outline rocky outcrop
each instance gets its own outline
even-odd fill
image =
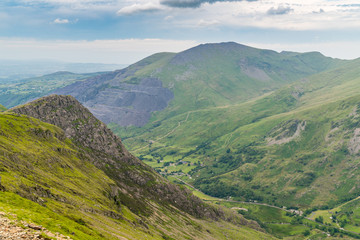
[[[130,155],[121,142],[120,138],[113,134],[112,131],[107,128],[106,125],[94,117],[90,111],[84,107],[72,96],[66,96],[53,95],[36,100],[28,104],[11,109],[15,113],[27,115],[57,126],[64,130],[66,137],[71,139],[80,146],[94,150],[103,157],[106,156],[110,156],[118,160],[125,161],[132,164],[140,164],[140,161],[135,159],[132,155]],[[107,157],[105,158],[109,160],[111,158]]]
[[[286,121],[282,123],[275,127],[271,130],[267,139],[268,145],[274,145],[274,144],[278,145],[290,142],[291,141],[300,136],[301,132],[305,130],[306,125],[306,121],[302,121],[295,119],[297,120],[292,120]]]
[[[10,111],[20,114],[27,115],[57,126],[64,130],[66,137],[72,140],[82,154],[81,158],[89,159],[97,167],[105,172],[117,184],[112,187],[112,191],[107,193],[109,198],[113,199],[118,204],[122,204],[128,207],[132,211],[142,215],[152,215],[153,208],[148,201],[153,201],[162,206],[169,206],[169,204],[187,213],[200,218],[225,219],[226,217],[223,211],[214,207],[207,205],[189,191],[172,184],[163,178],[149,167],[133,156],[125,149],[120,139],[109,130],[106,125],[97,119],[72,96],[66,96],[53,95],[36,100],[28,104],[11,109]],[[37,189],[42,194],[51,194],[44,192]]]

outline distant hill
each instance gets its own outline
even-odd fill
[[[168,118],[188,111],[232,104],[244,101],[279,88],[298,79],[326,70],[343,63],[343,61],[326,57],[316,52],[302,54],[298,53],[291,54],[253,48],[239,44],[230,42],[231,43],[206,44],[198,46],[177,54],[171,53],[161,53],[153,55],[124,69],[100,76],[90,78],[83,82],[75,83],[54,92],[60,94],[69,94],[77,98],[97,116],[106,123],[115,123],[121,126],[144,126],[149,120],[153,112],[158,112],[156,120],[161,121]]]
[[[53,232],[57,232],[75,239],[226,239],[230,237],[234,239],[272,239],[271,235],[265,234],[256,222],[246,220],[237,213],[204,203],[185,189],[169,182],[129,153],[118,138],[101,122],[71,96],[60,96],[52,95],[12,109],[0,114],[1,130],[0,147],[0,208],[10,217],[24,221],[30,221]]]
[[[0,104],[0,112],[3,111],[5,111],[7,108]]]
[[[11,82],[23,79],[28,78],[36,77],[53,73],[59,71],[67,71],[77,73],[103,72],[107,71],[111,71],[123,68],[127,66],[122,64],[113,64],[91,63],[75,63],[63,62],[51,60],[16,60],[0,59],[0,82]]]
[[[0,103],[4,105],[9,108],[16,106],[46,95],[53,91],[55,89],[60,88],[75,82],[80,81],[92,76],[98,75],[104,73],[92,73],[78,74],[70,72],[64,71],[61,71],[39,77],[23,79],[4,83],[0,81]]]

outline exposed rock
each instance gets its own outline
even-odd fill
[[[334,135],[339,129],[339,127],[334,127],[336,128],[331,129],[325,137],[325,141],[328,142],[332,139]]]
[[[36,100],[31,103],[11,109],[13,112],[30,116],[55,125],[63,129],[67,138],[70,138],[84,147],[96,150],[101,156],[108,155],[112,156],[119,160],[134,164],[140,164],[140,162],[130,155],[121,142],[120,138],[113,134],[112,131],[107,128],[106,125],[94,117],[90,111],[82,106],[74,97],[68,96],[51,95],[47,97]],[[46,137],[48,133],[43,133],[39,130],[33,130],[41,135]],[[111,160],[107,157],[108,161]]]
[[[360,150],[360,130],[359,126],[360,120],[360,104],[358,104],[358,105],[354,107],[352,112],[348,115],[348,124],[347,128],[349,133],[353,135],[352,136],[348,143],[348,150],[350,154],[358,154]]]
[[[280,124],[272,129],[269,134],[269,137],[266,139],[268,143],[268,145],[272,145],[276,144],[278,145],[290,142],[291,141],[300,136],[301,132],[305,130],[306,125],[306,121],[294,120],[290,120]]]
[[[243,59],[239,64],[243,73],[247,75],[249,77],[255,79],[257,79],[263,82],[270,81],[271,79],[266,73],[266,72],[261,69],[256,67],[257,66],[252,66],[247,63],[245,59]]]
[[[302,86],[294,86],[293,90],[292,90],[291,94],[295,99],[299,99],[304,93],[304,90]]]
[[[355,154],[359,153],[360,149],[360,128],[356,128],[354,131],[354,135],[353,136],[349,141],[348,145],[348,149],[351,154]]]
[[[42,230],[43,228],[44,227],[32,224],[27,224],[26,226],[32,229],[37,230]]]
[[[356,106],[352,109],[354,110],[347,116],[350,117],[358,117],[359,113],[359,111],[358,106]]]
[[[0,212],[0,240],[15,240],[19,239],[24,240],[47,239],[66,240],[72,239],[70,237],[57,233],[53,233],[42,227],[32,223],[28,223],[24,221],[11,220],[7,218],[5,213]],[[16,215],[13,216],[16,217]]]
[[[106,123],[116,123],[122,126],[134,125],[135,126],[142,126],[146,124],[150,118],[152,112],[162,110],[167,107],[168,103],[174,96],[172,92],[168,89],[163,87],[161,82],[158,78],[150,77],[139,79],[135,79],[135,84],[122,82],[126,77],[131,76],[136,69],[127,71],[122,70],[91,78],[84,82],[78,82],[61,89],[56,90],[55,94],[68,94],[73,96],[83,103],[97,118]]]

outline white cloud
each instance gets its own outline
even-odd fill
[[[165,21],[169,21],[175,18],[173,17],[175,16],[169,15],[164,18]]]
[[[114,12],[121,7],[128,5],[134,2],[133,0],[11,0],[14,2],[24,5],[33,7],[44,6],[44,5],[53,7],[54,8],[58,8],[67,11],[76,10],[74,11],[85,10],[94,12],[109,11]]]
[[[202,7],[185,11],[177,10],[176,23],[180,26],[184,26],[189,28],[194,27],[198,27],[200,22],[206,19],[217,19],[219,26],[248,27],[252,27],[268,29],[297,30],[320,30],[337,29],[341,30],[346,29],[359,29],[360,25],[360,5],[354,5],[355,0],[343,0],[340,6],[337,1],[313,0],[295,0],[291,1],[277,0],[263,0],[262,1],[218,2],[211,4],[203,4]],[[204,23],[202,26],[206,26]]]
[[[133,63],[152,54],[160,52],[177,52],[185,50],[199,44],[195,41],[163,39],[131,39],[109,40],[81,41],[51,41],[28,39],[0,39],[0,50],[2,59],[32,60],[35,59],[50,59],[71,62],[89,62],[106,63],[129,64]]]
[[[167,1],[163,0],[13,0],[28,5],[34,4],[41,5],[46,3],[53,6],[57,6],[58,11],[68,12],[78,18],[80,12],[89,16],[97,16],[97,13],[105,11],[123,16],[147,12],[159,12],[163,15],[163,19],[168,20],[166,16],[173,16],[171,22],[183,27],[207,27],[208,19],[215,19],[219,21],[218,26],[227,26],[250,27],[282,29],[287,30],[306,30],[329,29],[358,29],[360,26],[360,9],[359,0],[343,0],[339,1],[319,0],[294,0],[290,1],[280,0],[257,0],[253,1],[239,0],[231,0],[227,1],[221,0],[171,0]],[[172,4],[164,5],[163,2],[180,3],[201,3],[198,8],[179,9]]]
[[[58,18],[54,20],[53,23],[60,24],[67,24],[71,22],[67,19],[62,19]]]
[[[117,3],[120,2],[117,0],[12,0],[15,2],[20,2],[28,4],[42,4],[46,3],[48,4],[67,5],[76,5],[80,6],[80,5],[84,6],[89,5],[105,5]],[[129,1],[124,1],[127,2]]]
[[[215,20],[208,20],[200,19],[197,24],[197,26],[206,26],[204,27],[218,25],[219,23],[219,21]]]
[[[289,6],[279,5],[277,8],[273,7],[270,8],[267,12],[267,14],[272,15],[282,15],[287,14],[294,10],[290,7]]]
[[[200,34],[196,34],[198,29],[211,39],[207,40],[219,39],[219,35],[237,36],[242,34],[244,28],[254,30],[253,39],[263,29],[270,30],[282,30],[284,34],[288,29],[290,34],[295,31],[316,31],[329,32],[333,30],[346,33],[353,31],[352,37],[359,33],[360,25],[360,9],[359,0],[331,0],[294,0],[290,1],[280,0],[236,1],[222,1],[214,3],[203,3],[197,8],[189,8],[185,9],[162,5],[160,0],[30,0],[12,0],[29,4],[34,3],[42,4],[46,3],[54,7],[42,14],[31,17],[20,17],[25,15],[9,16],[0,13],[0,33],[14,22],[24,22],[31,27],[50,23],[74,23],[73,19],[80,18],[83,24],[107,17],[105,22],[98,21],[100,24],[113,23],[114,31],[106,35],[110,38],[120,36],[115,26],[137,26],[152,23],[153,30],[151,36],[161,37],[173,34],[173,38],[179,37],[187,37],[194,32],[193,36],[201,39]],[[139,33],[139,28],[134,28],[127,31],[126,36],[143,36],[148,33]],[[328,33],[328,37],[333,39],[338,38],[346,39],[347,35],[335,34]],[[95,39],[98,29],[94,27],[88,37]],[[215,34],[210,36],[211,32],[204,32],[210,30],[216,30]],[[139,14],[128,18],[126,16],[137,13]],[[251,36],[246,30],[243,35]],[[27,21],[36,21],[30,25]],[[70,34],[63,38],[72,38]],[[273,13],[289,13],[279,15]],[[115,18],[117,13],[119,17]],[[34,36],[29,33],[28,36]]]
[[[129,15],[144,12],[152,12],[162,10],[166,8],[161,5],[156,3],[150,2],[148,2],[144,4],[138,4],[138,3],[127,6],[120,9],[117,13],[119,15]]]

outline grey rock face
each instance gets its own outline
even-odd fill
[[[160,111],[167,107],[168,103],[174,96],[170,90],[162,86],[162,82],[157,78],[151,77],[141,79],[138,83],[133,84],[122,82],[122,80],[132,74],[132,70],[120,70],[114,72],[91,78],[83,82],[78,82],[56,91],[55,94],[68,94],[73,96],[77,99],[93,113],[98,118],[105,123],[116,123],[122,126],[127,126],[131,125],[138,126],[144,126],[149,120],[153,111]]]
[[[104,122],[107,123],[115,122],[122,126],[126,126],[130,125],[141,126],[145,125],[151,117],[151,112],[158,111],[166,108],[167,104],[173,97],[173,93],[168,89],[162,87],[162,82],[156,78],[146,78],[141,80],[139,85],[124,83],[120,83],[116,86],[114,85],[109,88],[107,88],[100,92],[92,99],[84,103],[85,106]]]

